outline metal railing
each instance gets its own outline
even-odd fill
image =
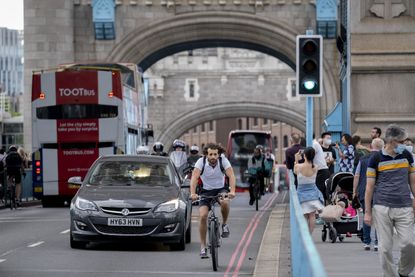
[[[327,276],[320,257],[319,253],[318,253],[311,236],[298,198],[297,191],[294,184],[294,177],[292,171],[290,171],[290,224],[291,246],[291,276],[296,277],[325,277]]]
[[[33,196],[32,175],[32,169],[28,168],[29,169],[25,169],[26,176],[22,175],[22,179],[21,184],[22,185],[21,198],[22,202],[26,202],[31,201],[36,199]],[[3,199],[0,199],[0,207],[1,207],[5,204],[4,200],[5,200],[4,197],[6,197],[6,185],[5,185],[7,181],[5,174],[3,174],[2,186],[0,188],[0,195]]]

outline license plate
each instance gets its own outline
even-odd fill
[[[132,218],[108,218],[108,226],[142,226],[142,219]]]

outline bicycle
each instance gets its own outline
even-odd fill
[[[259,205],[259,199],[261,198],[260,183],[260,177],[257,176],[256,179],[255,183],[253,185],[253,192],[255,199],[255,203],[256,211],[258,211]]]
[[[208,245],[212,259],[212,266],[214,271],[217,271],[219,265],[218,260],[218,249],[221,245],[220,222],[218,217],[216,216],[215,209],[216,204],[219,204],[219,199],[223,199],[227,197],[227,194],[222,193],[215,196],[200,196],[198,200],[205,199],[210,199],[211,203],[211,208],[208,214],[208,236],[209,242],[208,240]]]
[[[7,178],[7,183],[6,196],[5,201],[9,200],[10,209],[17,209],[16,194],[16,190],[15,177],[13,176],[11,176]],[[7,202],[6,205],[7,207]]]

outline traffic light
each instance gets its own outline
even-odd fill
[[[318,97],[322,96],[323,84],[323,71],[322,73],[323,62],[322,58],[323,54],[323,38],[319,35],[297,35],[296,52],[296,85],[297,95],[302,96],[307,96]]]

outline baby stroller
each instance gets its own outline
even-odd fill
[[[323,225],[322,236],[322,242],[326,241],[327,237],[327,232],[329,232],[329,238],[332,243],[336,243],[337,237],[340,241],[344,241],[344,234],[353,234],[357,235],[362,240],[362,220],[363,218],[361,212],[356,211],[356,215],[348,217],[349,216],[342,216],[337,220],[333,222],[327,222]],[[345,200],[346,203],[352,199],[353,187],[353,183],[354,175],[349,172],[338,172],[340,173],[333,174],[330,178],[326,180],[327,198],[330,202],[330,205],[336,205],[336,201],[338,200],[338,195],[342,195],[348,197]]]

